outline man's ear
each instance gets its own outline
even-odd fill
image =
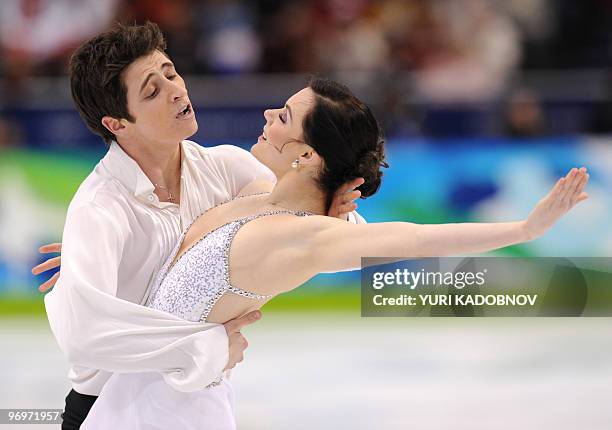
[[[126,128],[124,124],[124,120],[117,119],[109,116],[104,116],[101,121],[102,125],[113,134],[117,135],[121,134],[124,130]]]

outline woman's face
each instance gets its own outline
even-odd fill
[[[251,153],[262,163],[271,169],[279,180],[286,173],[292,169],[291,163],[301,155],[306,147],[303,141],[303,135],[302,124],[304,116],[308,113],[314,104],[315,96],[313,91],[307,87],[298,92],[288,99],[284,107],[276,109],[268,109],[263,113],[266,121],[262,133],[257,142],[251,149]]]

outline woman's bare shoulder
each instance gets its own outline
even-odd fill
[[[241,189],[237,197],[245,196],[255,194],[267,192],[271,192],[274,187],[274,183],[270,181],[260,179],[251,182]]]

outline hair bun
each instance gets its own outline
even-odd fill
[[[383,173],[382,168],[388,168],[389,166],[385,160],[384,143],[384,139],[380,139],[377,144],[376,149],[365,152],[359,159],[359,163],[356,171],[359,177],[364,178],[365,182],[357,188],[361,191],[361,197],[367,197],[376,193],[380,186]]]
[[[385,161],[384,138],[381,128],[369,107],[354,96],[346,86],[327,79],[313,78],[308,85],[315,95],[315,104],[305,116],[302,123],[304,142],[315,150],[323,158],[323,166],[318,175],[318,183],[327,196],[326,206],[328,210],[336,193],[342,186],[359,177],[363,177],[366,182],[357,188],[363,198],[373,195],[380,187],[382,175],[381,167],[389,167]]]

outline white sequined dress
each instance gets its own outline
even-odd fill
[[[167,385],[158,373],[116,373],[109,379],[81,427],[84,430],[118,430],[122,429],[139,430],[168,429],[193,430],[197,429],[216,430],[235,429],[234,392],[227,373],[202,390],[191,392],[180,392]],[[268,298],[230,285],[229,260],[230,248],[234,237],[245,224],[260,217],[287,213],[305,217],[310,213],[279,210],[255,215],[229,222],[209,232],[186,251],[174,262],[188,228],[181,236],[174,250],[158,274],[149,297],[148,306],[162,310],[191,321],[205,321],[212,308],[222,295],[230,293],[256,299]]]

